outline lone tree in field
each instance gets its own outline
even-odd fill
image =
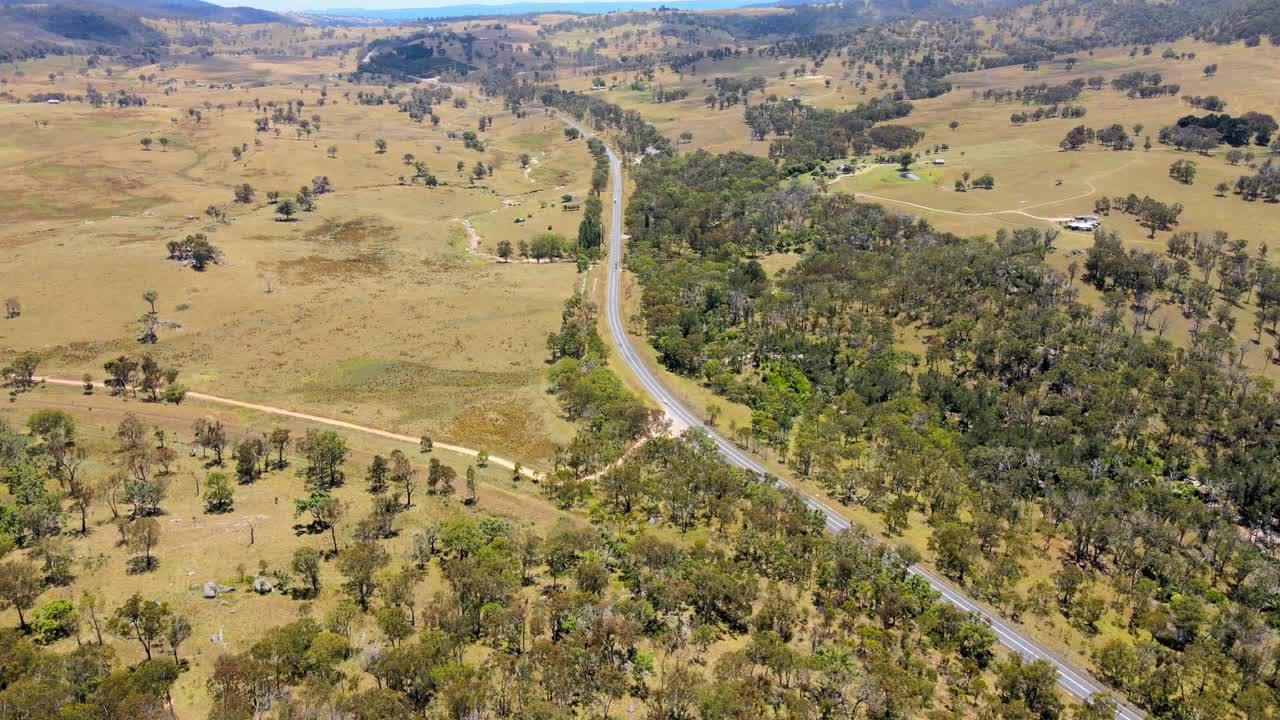
[[[1183,184],[1189,185],[1193,184],[1197,172],[1196,163],[1190,160],[1182,159],[1171,164],[1169,168],[1169,176],[1179,182]]]
[[[175,663],[179,662],[178,651],[180,645],[188,639],[193,631],[190,621],[184,614],[172,613],[165,624],[164,639],[169,648]]]
[[[154,568],[156,563],[152,552],[159,542],[160,538],[160,525],[154,518],[146,517],[137,520],[130,524],[126,532],[126,546],[131,552],[142,555],[130,559],[129,564],[132,572],[147,572]]]
[[[239,203],[246,204],[251,203],[254,198],[254,191],[251,185],[246,182],[235,189],[235,201]]]
[[[1215,187],[1216,194],[1220,197],[1225,197],[1232,187],[1227,183],[1227,182],[1223,181],[1218,183]]]
[[[285,198],[278,203],[276,207],[276,213],[286,222],[291,222],[298,209],[293,200]]]
[[[508,262],[513,252],[511,241],[504,239],[499,241],[496,248],[496,255],[504,262]]]
[[[169,141],[167,137],[162,137],[158,140],[162,148],[162,150],[167,152],[167,148]]]
[[[142,296],[144,300],[149,304],[151,313],[155,315],[156,311],[155,303],[158,299],[158,292],[154,290],[145,290]]]
[[[390,472],[389,479],[392,485],[398,488],[405,495],[405,509],[411,508],[411,499],[413,491],[417,488],[417,471],[404,453],[397,448],[390,454]]]
[[[150,151],[153,141],[150,137],[145,137],[140,140],[140,143],[145,151]]]
[[[6,319],[14,319],[21,315],[22,307],[19,299],[15,296],[11,296],[5,300],[5,311]]]
[[[317,597],[321,588],[321,556],[319,551],[312,547],[305,546],[295,549],[289,568],[297,575],[307,584],[306,594],[309,597]]]
[[[330,533],[333,549],[335,556],[339,551],[336,536],[336,526],[346,513],[346,507],[341,501],[325,492],[316,491],[306,498],[295,500],[295,517],[308,513],[313,517],[313,527],[320,530],[327,529]]]
[[[383,138],[377,138],[374,142],[377,154],[383,154],[387,151],[388,143]]]
[[[209,474],[206,484],[204,499],[206,511],[211,514],[224,513],[232,510],[234,499],[234,489],[223,472],[214,472]]]
[[[81,535],[87,535],[87,518],[91,508],[98,497],[98,486],[88,481],[81,473],[71,472],[68,475],[68,494],[73,510],[79,513],[81,521]],[[76,448],[72,453],[84,453],[83,448]]]
[[[228,442],[226,431],[220,420],[209,420],[201,418],[196,420],[193,424],[193,432],[197,444],[204,450],[211,450],[215,453],[214,464],[221,466],[223,462],[223,452]]]
[[[948,123],[948,128],[954,132],[960,125],[959,121],[953,120]]]

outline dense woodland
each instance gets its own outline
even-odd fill
[[[724,463],[706,436],[653,437],[655,416],[608,371],[589,305],[579,296],[566,307],[564,326],[549,342],[556,393],[590,442],[607,441],[600,424],[613,423],[624,448],[603,471],[588,476],[572,465],[543,477],[538,490],[563,508],[588,507],[543,533],[475,508],[474,467],[466,471],[468,503],[413,535],[407,553],[387,551],[402,513],[412,512],[414,492],[451,500],[459,473],[433,457],[429,437],[417,451],[430,459],[425,479],[400,449],[353,469],[344,438],[332,431],[312,431],[297,439],[281,428],[233,443],[222,423],[199,421],[193,431],[211,469],[203,492],[208,513],[227,512],[238,488],[289,468],[299,494],[295,514],[311,521],[321,544],[300,543],[287,567],[260,567],[251,587],[266,583],[295,598],[301,618],[267,630],[242,652],[219,654],[207,682],[214,719],[344,718],[357,720],[610,717],[629,707],[650,718],[861,717],[883,720],[995,713],[1001,717],[1067,718],[1051,665],[997,657],[992,631],[980,620],[943,604],[924,580],[908,572],[906,559],[852,532],[832,537],[800,497]],[[120,469],[109,478],[88,479],[79,427],[61,410],[41,410],[21,428],[0,425],[0,467],[12,493],[3,509],[3,551],[12,557],[0,562],[0,606],[16,609],[21,627],[0,632],[0,717],[130,720],[171,717],[169,692],[190,668],[183,648],[193,629],[182,607],[135,594],[113,606],[88,591],[74,600],[39,600],[47,588],[68,585],[79,567],[64,534],[107,531],[84,521],[94,508],[109,507],[135,572],[147,573],[166,561],[162,527],[175,453],[160,434],[129,413],[116,429],[109,459]],[[170,376],[122,358],[107,369],[113,394],[161,397]],[[367,516],[330,493],[362,476],[369,498]],[[23,391],[32,391],[36,363],[28,357],[9,370]],[[1112,712],[1108,699],[1069,712],[1071,718],[1102,720]],[[420,587],[437,569],[444,586],[428,598]],[[331,588],[324,567],[333,566],[345,581]],[[338,595],[323,613],[312,610],[314,600]],[[626,427],[616,417],[626,407],[635,420]]]
[[[643,285],[643,318],[663,364],[752,409],[751,424],[727,429],[739,443],[772,452],[838,499],[875,510],[891,536],[924,522],[939,569],[1012,616],[1059,612],[1087,636],[1105,620],[1126,631],[1097,650],[1101,674],[1158,717],[1221,717],[1256,705],[1275,706],[1278,571],[1271,550],[1277,516],[1276,433],[1280,407],[1270,381],[1246,374],[1230,312],[1215,312],[1217,289],[1207,286],[1207,309],[1184,348],[1146,327],[1164,295],[1196,292],[1122,270],[1174,262],[1127,253],[1101,232],[1082,277],[1064,275],[1046,266],[1054,235],[1032,230],[998,233],[994,240],[959,238],[846,195],[818,196],[802,186],[785,184],[773,163],[746,155],[693,153],[639,168],[626,219],[633,237],[627,261]],[[1230,265],[1230,247],[1184,236],[1178,253]],[[805,254],[794,269],[771,279],[754,257],[783,249]],[[1274,292],[1269,273],[1248,273],[1239,292]],[[1080,281],[1106,290],[1106,305],[1097,309],[1080,301]],[[1058,566],[1028,577],[1041,555]]]

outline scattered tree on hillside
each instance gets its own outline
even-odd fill
[[[18,615],[19,628],[25,631],[27,627],[25,612],[34,606],[36,600],[44,589],[44,582],[38,567],[33,563],[22,560],[10,560],[0,563],[0,608],[14,608]]]
[[[206,481],[204,499],[206,512],[213,514],[229,512],[233,508],[234,496],[234,489],[223,472],[211,472]]]
[[[307,488],[315,490],[326,490],[342,485],[345,476],[341,468],[349,452],[345,441],[337,432],[330,430],[309,430],[297,444],[298,449],[302,454],[307,464],[298,472],[306,480]]]
[[[209,263],[219,261],[222,252],[212,244],[204,233],[196,233],[186,236],[182,241],[169,241],[167,247],[169,259],[185,263],[189,263],[194,270],[203,271]]]
[[[158,521],[151,517],[142,517],[129,524],[126,534],[126,544],[128,549],[136,555],[129,562],[130,572],[148,572],[155,568],[156,562],[152,552],[159,543],[160,539],[160,526]]]
[[[172,613],[167,604],[155,600],[145,599],[138,593],[134,593],[115,612],[107,624],[110,631],[120,637],[137,641],[142,647],[148,660],[152,660],[152,648],[161,642],[169,624]]]
[[[1189,185],[1193,183],[1197,172],[1196,165],[1194,161],[1184,159],[1176,161],[1169,166],[1169,176],[1174,179],[1183,184]]]
[[[298,211],[297,205],[290,199],[287,198],[277,203],[275,212],[286,222],[292,221],[293,217]]]

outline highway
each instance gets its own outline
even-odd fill
[[[659,404],[674,424],[700,429],[713,441],[729,463],[766,476],[773,475],[752,457],[708,427],[657,379],[635,349],[625,331],[620,308],[620,290],[623,250],[622,239],[622,177],[620,160],[611,147],[605,143],[610,165],[612,202],[608,245],[606,318],[612,340],[625,364],[644,388]],[[1146,717],[1142,711],[1122,701],[1102,683],[1035,641],[951,584],[928,570],[914,565],[910,571],[926,580],[951,605],[978,615],[986,621],[1002,645],[1027,660],[1046,660],[1055,666],[1058,672],[1057,684],[1075,700],[1082,701],[1096,694],[1111,694],[1118,704],[1116,715],[1117,720],[1139,720]],[[780,486],[797,491],[809,507],[823,515],[827,529],[835,534],[851,528],[851,523],[833,509],[782,480],[774,478]],[[555,112],[559,118],[589,137],[595,135],[564,114]]]

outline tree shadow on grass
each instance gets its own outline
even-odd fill
[[[297,523],[292,526],[296,536],[309,535],[316,535],[324,533],[328,530],[328,525],[318,521],[313,521],[309,523]]]

